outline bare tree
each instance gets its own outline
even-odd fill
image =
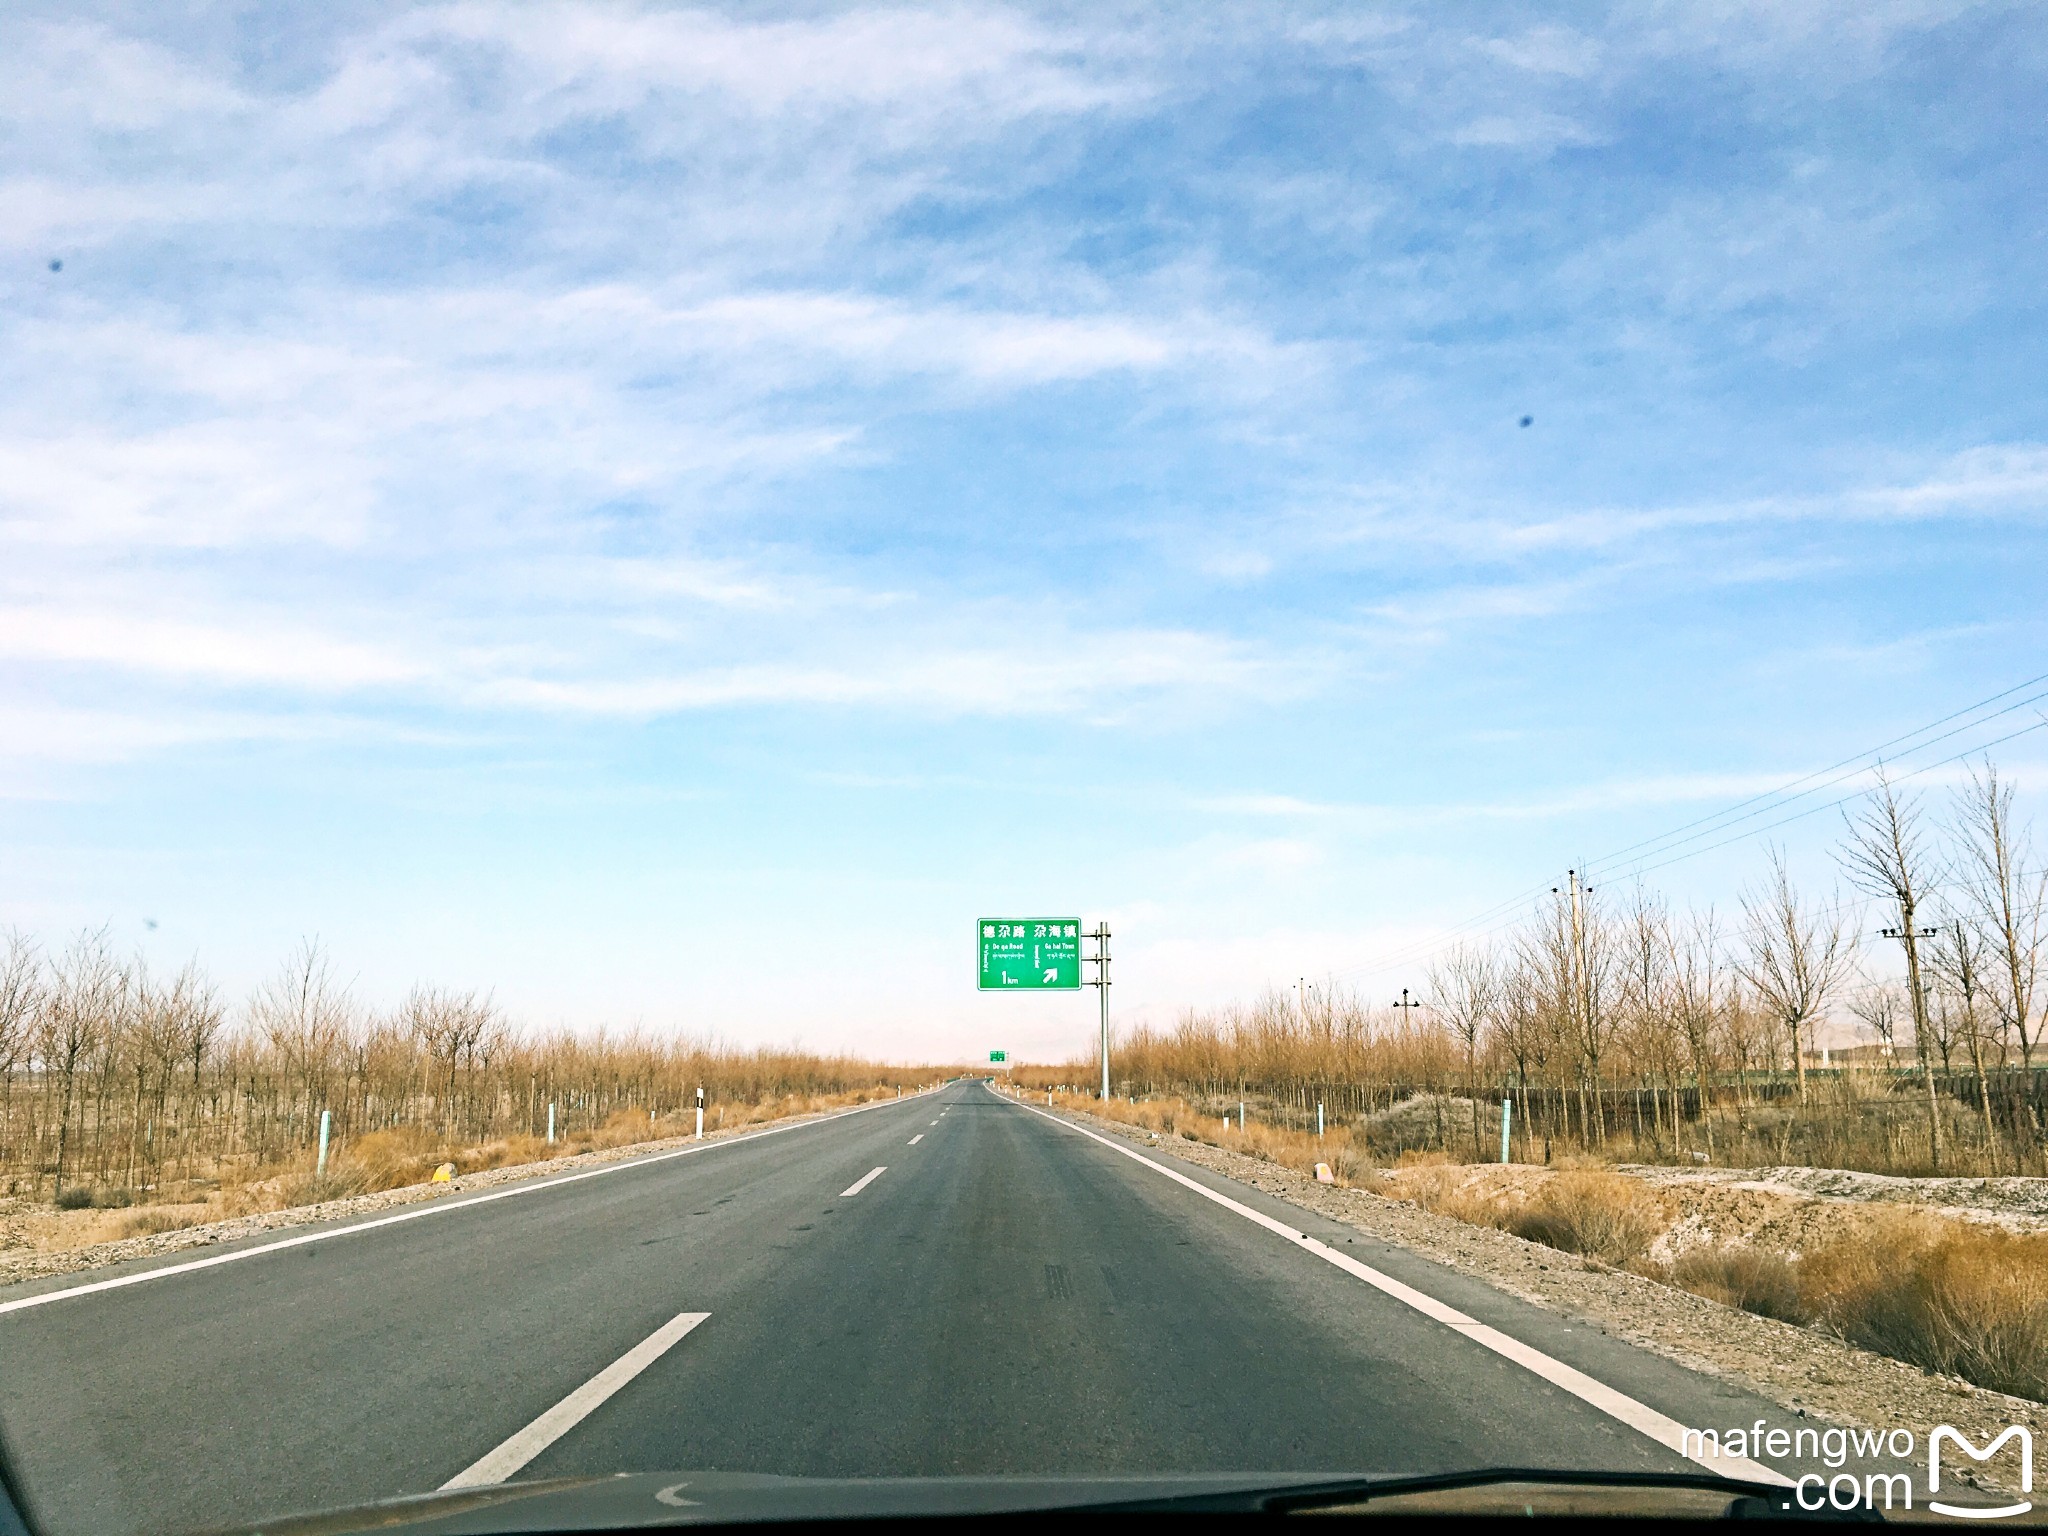
[[[15,1070],[29,1058],[36,1021],[44,1002],[45,988],[42,953],[26,935],[10,929],[0,950],[0,1158],[12,1142],[13,1081]]]
[[[1940,1015],[1945,1068],[1948,1051],[1958,1037],[1968,1051],[1979,1092],[1987,1149],[1992,1161],[1994,1173],[1998,1171],[1998,1147],[1984,1060],[1986,999],[1983,981],[1989,967],[1990,949],[1983,932],[1960,917],[1950,916],[1936,926],[1928,948],[1929,965],[1943,992]]]
[[[1746,958],[1736,966],[1743,979],[1789,1033],[1800,1104],[1807,1102],[1803,1031],[1817,1023],[1847,970],[1848,951],[1844,922],[1835,912],[1805,909],[1793,885],[1781,850],[1771,850],[1772,881],[1764,891],[1744,896]]]
[[[2023,1066],[2030,1069],[2038,1039],[2037,986],[2043,950],[2048,947],[2048,869],[2026,870],[2030,853],[2028,829],[2013,823],[2013,786],[2000,780],[1996,768],[1987,761],[1981,772],[1973,770],[1969,789],[1959,792],[1956,821],[1967,869],[1966,890],[1978,921],[1989,934],[1996,953],[1987,974],[1986,995],[2005,1033],[2017,1040]]]
[[[1859,1020],[1872,1030],[1880,1046],[1880,1057],[1889,1065],[1896,1053],[1896,1032],[1903,1010],[1900,988],[1888,981],[1870,979],[1849,995],[1849,1007]]]
[[[1935,877],[1921,830],[1918,798],[1902,795],[1880,765],[1876,785],[1857,814],[1845,815],[1848,841],[1839,857],[1855,885],[1886,903],[1897,921],[1886,933],[1903,941],[1907,968],[1907,987],[1917,1051],[1926,1092],[1932,1166],[1940,1169],[1943,1133],[1929,1050],[1930,1026],[1920,950],[1919,908]]]
[[[1682,939],[1666,925],[1666,942],[1668,946],[1671,1010],[1692,1060],[1706,1157],[1710,1163],[1715,1159],[1711,1107],[1713,1035],[1722,1018],[1725,989],[1720,974],[1720,940],[1714,912],[1710,909],[1692,919]]]
[[[1549,1036],[1539,1002],[1540,980],[1530,969],[1526,953],[1511,960],[1501,972],[1503,993],[1500,1013],[1496,1023],[1496,1038],[1512,1066],[1514,1092],[1520,1096],[1516,1111],[1522,1125],[1525,1144],[1532,1133],[1529,1092],[1533,1079],[1545,1070],[1549,1045]]]
[[[397,1023],[424,1047],[432,1065],[445,1135],[453,1136],[458,1128],[457,1107],[459,1077],[498,1022],[495,1006],[488,997],[421,985],[414,988],[400,1008]]]
[[[1633,1053],[1672,1086],[1673,1147],[1676,1151],[1677,1112],[1671,1032],[1669,916],[1662,904],[1638,886],[1629,907],[1617,965],[1621,1012],[1625,1019]],[[1662,1130],[1657,1091],[1652,1087],[1653,1130]]]
[[[313,1119],[327,1097],[336,1060],[355,1023],[356,1009],[345,988],[334,979],[328,959],[317,940],[308,938],[285,963],[276,977],[256,994],[250,1005],[251,1021],[281,1058],[292,1110],[287,1131],[301,1145],[310,1137]]]
[[[61,1194],[74,1142],[74,1121],[79,1111],[79,1083],[94,1054],[112,1033],[125,1003],[130,978],[112,956],[105,929],[80,933],[58,965],[46,1004],[39,1012],[36,1048],[47,1086],[54,1098],[58,1135],[54,1172],[56,1190]]]
[[[1438,1017],[1450,1028],[1464,1058],[1466,1095],[1469,1105],[1474,1163],[1482,1160],[1481,1137],[1476,1089],[1476,1062],[1481,1040],[1495,1027],[1500,1011],[1502,985],[1499,967],[1492,951],[1480,945],[1458,944],[1430,974],[1430,987],[1437,1001]]]

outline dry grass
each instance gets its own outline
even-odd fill
[[[1672,1223],[1674,1212],[1641,1182],[1622,1175],[1587,1169],[1563,1171],[1546,1181],[1533,1200],[1511,1215],[1506,1225],[1519,1236],[1617,1266],[1639,1260]]]
[[[1864,1347],[1991,1388],[2048,1402],[2048,1234],[2014,1234],[1985,1226],[1905,1213],[1887,1213],[1873,1220],[1869,1232],[1832,1243],[1802,1258],[1796,1266],[1800,1306],[1813,1321]]]
[[[1636,1179],[1591,1168],[1563,1170],[1546,1178],[1532,1194],[1490,1187],[1481,1182],[1490,1165],[1471,1166],[1404,1158],[1398,1185],[1400,1193],[1425,1209],[1476,1225],[1493,1226],[1545,1245],[1619,1267],[1636,1263],[1672,1224],[1675,1214],[1666,1201]]]
[[[1701,1244],[1679,1255],[1665,1277],[1676,1286],[1728,1306],[1784,1321],[1805,1322],[1808,1314],[1801,1301],[1797,1272],[1783,1253],[1745,1243]]]
[[[115,1236],[125,1238],[157,1234],[184,1229],[201,1224],[212,1218],[211,1208],[203,1204],[191,1205],[146,1207],[124,1213],[118,1220]]]

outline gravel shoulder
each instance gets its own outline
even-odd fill
[[[1852,1429],[1910,1428],[1921,1441],[1935,1425],[1951,1425],[1978,1443],[2011,1425],[2026,1425],[2038,1443],[2048,1436],[2048,1408],[1873,1354],[1820,1332],[1743,1312],[1635,1274],[1599,1265],[1490,1227],[1476,1226],[1365,1190],[1331,1187],[1277,1164],[1195,1141],[1178,1138],[1067,1110],[1090,1128],[1218,1173],[1491,1284],[1523,1300],[1595,1325],[1689,1368],[1746,1388],[1810,1418]]]

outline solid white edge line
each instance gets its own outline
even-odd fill
[[[625,1160],[591,1170],[555,1176],[537,1176],[535,1180],[455,1201],[435,1201],[390,1215],[341,1227],[305,1234],[128,1275],[0,1302],[0,1316],[88,1294],[114,1290],[426,1217],[465,1210],[507,1198],[544,1191],[591,1178],[648,1166],[676,1158],[737,1146],[772,1135],[813,1127],[855,1114],[909,1102],[903,1098],[879,1101],[789,1125],[777,1126],[722,1141],[705,1143]]]
[[[1684,1449],[1684,1427],[1658,1411],[1368,1265],[1102,1135],[1029,1105],[1009,1101],[1019,1108],[1116,1151],[1279,1236],[1572,1395],[1686,1459],[1726,1476],[1783,1487],[1794,1487],[1793,1480],[1771,1468],[1743,1457],[1690,1455]]]
[[[495,1485],[512,1476],[594,1411],[711,1315],[703,1312],[686,1312],[677,1316],[498,1446],[441,1486],[439,1492]]]
[[[886,1164],[875,1168],[855,1182],[852,1186],[841,1192],[840,1198],[845,1198],[857,1195],[874,1180],[886,1171]]]

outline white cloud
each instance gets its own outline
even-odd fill
[[[1582,78],[1591,74],[1599,67],[1605,50],[1599,40],[1570,28],[1551,25],[1533,28],[1516,36],[1479,39],[1473,44],[1483,53],[1519,69],[1538,74]]]
[[[1289,658],[1265,657],[1212,636],[1173,632],[1075,632],[1013,630],[1013,641],[997,649],[958,642],[905,654],[887,632],[853,641],[854,660],[745,663],[690,672],[637,675],[622,667],[556,677],[502,671],[475,679],[469,691],[476,701],[567,713],[640,718],[700,709],[757,705],[880,705],[921,714],[1007,716],[1092,714],[1153,695],[1199,696],[1213,704],[1299,683],[1299,670]],[[849,650],[844,637],[828,649]]]
[[[525,90],[556,110],[613,111],[637,106],[650,96],[712,92],[761,114],[815,113],[841,107],[893,107],[926,113],[971,105],[977,114],[993,117],[1086,110],[1130,99],[1134,87],[1089,72],[1076,39],[1062,38],[1015,11],[965,6],[869,10],[799,21],[739,22],[711,11],[637,11],[586,5],[529,5],[514,10],[465,4],[434,10],[394,28],[392,36],[412,40],[457,40],[500,50],[523,67]]]
[[[0,657],[18,661],[111,667],[126,672],[211,680],[232,684],[279,684],[325,692],[413,682],[422,676],[419,663],[388,647],[338,637],[291,623],[222,624],[112,610],[19,603],[0,608]]]
[[[1491,114],[1468,121],[1450,132],[1448,138],[1451,143],[1469,147],[1548,150],[1568,146],[1585,146],[1604,142],[1604,136],[1594,129],[1560,114],[1541,110],[1517,114]]]

